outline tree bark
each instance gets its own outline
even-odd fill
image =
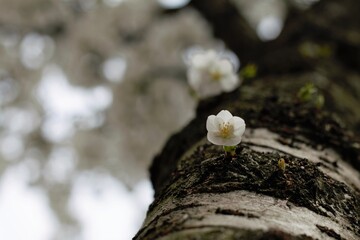
[[[222,25],[231,24],[231,21],[243,21],[231,10],[214,11],[209,9],[216,1],[193,0],[193,5],[214,25],[214,32],[241,56],[250,62],[255,62],[259,68],[259,74],[256,79],[248,80],[234,92],[202,101],[197,110],[197,117],[180,132],[171,137],[161,153],[154,160],[151,170],[151,178],[155,191],[155,200],[150,207],[143,226],[133,239],[347,239],[360,239],[360,142],[356,135],[359,128],[360,110],[359,72],[358,67],[360,39],[356,30],[358,16],[349,16],[341,10],[360,5],[357,1],[345,0],[337,11],[324,14],[324,20],[315,15],[322,10],[338,6],[336,1],[321,1],[296,20],[291,15],[281,36],[275,41],[268,43],[259,43],[247,30],[236,34],[236,38],[246,35],[239,45],[227,41],[229,34],[215,30],[221,25],[219,16],[230,14]],[[245,119],[247,127],[242,143],[236,149],[236,156],[231,158],[225,156],[221,147],[210,144],[206,139],[205,122],[208,115],[216,114],[223,108]],[[298,90],[308,82],[314,82],[323,91],[326,101],[325,107],[320,109],[309,102],[302,102],[296,97]],[[330,46],[327,54],[309,55],[301,49],[309,43],[319,47]],[[259,44],[261,51],[242,53],[246,44],[252,49]],[[286,163],[285,172],[278,167],[278,162],[282,157]],[[217,1],[225,3],[227,9],[234,7],[227,1]],[[344,57],[344,49],[350,50],[348,57]],[[334,20],[339,20],[335,26],[329,26]],[[237,31],[233,27],[223,31]],[[347,22],[346,29],[339,27]],[[238,22],[238,30],[244,25]],[[339,118],[332,113],[342,114]]]

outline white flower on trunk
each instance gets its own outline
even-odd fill
[[[224,91],[229,92],[235,89],[240,84],[239,78],[236,72],[239,66],[239,61],[236,56],[236,55],[228,51],[217,52],[213,50],[204,50],[198,49],[188,54],[187,59],[188,68],[187,75],[189,84],[197,93],[201,98],[217,95]]]
[[[207,135],[207,139],[212,143],[216,145],[230,146],[234,146],[240,143],[244,132],[246,127],[245,122],[241,117],[233,116],[230,112],[226,110],[222,110],[216,115],[211,115],[207,118],[206,127],[207,131],[208,131]]]

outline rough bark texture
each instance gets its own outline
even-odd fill
[[[245,37],[238,45],[228,35],[235,31],[234,26],[223,30],[224,25],[237,21],[236,29],[243,29],[244,23],[229,1],[206,1],[194,0],[193,5],[213,24],[215,34],[226,42],[241,57],[258,65],[259,73],[257,78],[246,82],[240,89],[202,102],[198,107],[197,116],[189,125],[169,140],[162,153],[155,158],[151,170],[151,176],[155,191],[155,201],[150,207],[143,227],[133,239],[360,239],[360,141],[347,128],[356,133],[359,129],[360,112],[359,107],[359,48],[360,44],[358,16],[348,16],[355,7],[360,5],[358,1],[321,1],[305,13],[294,13],[287,21],[283,34],[275,42],[260,44],[247,30],[234,35],[235,39]],[[225,108],[246,120],[247,128],[242,142],[237,149],[237,155],[232,158],[225,157],[221,147],[209,144],[206,140],[205,122],[208,115],[216,113]],[[312,103],[299,101],[295,93],[308,82],[314,82],[323,91],[326,101],[325,109],[315,108]],[[326,45],[329,52],[309,55],[304,50],[307,44],[314,44],[319,47]],[[284,172],[279,169],[277,161],[281,158],[285,159],[287,168]],[[250,50],[259,45],[260,52],[245,53],[248,45]],[[316,15],[325,10],[322,20]]]

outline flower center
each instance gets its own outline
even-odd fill
[[[214,71],[210,73],[212,80],[217,81],[219,81],[221,79],[222,75],[220,71]]]
[[[233,125],[232,125],[228,123],[223,123],[220,127],[219,135],[223,138],[230,138],[232,134],[233,130]]]

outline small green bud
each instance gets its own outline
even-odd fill
[[[321,44],[313,42],[306,41],[306,42],[301,43],[298,48],[298,50],[302,56],[306,57],[307,58],[317,59],[320,58],[328,58],[332,56],[333,54],[333,49],[331,45],[329,44]]]
[[[240,74],[241,74],[242,77],[246,79],[250,78],[254,78],[257,74],[257,65],[255,64],[247,64],[242,70]]]
[[[297,97],[303,102],[309,102],[314,94],[318,91],[317,90],[313,83],[307,83],[306,85],[301,88],[298,92]]]
[[[315,106],[319,109],[323,107],[325,100],[323,95],[318,95],[315,100]]]
[[[229,156],[235,156],[236,154],[236,146],[223,146],[223,148],[225,152],[226,155]]]
[[[285,172],[286,166],[285,160],[282,158],[281,157],[278,161],[278,167],[283,171],[281,172]]]
[[[307,83],[306,85],[301,88],[300,89],[297,94],[297,98],[303,103],[307,103],[314,106],[319,109],[323,107],[325,101],[324,97],[319,91],[317,87],[312,83]]]

